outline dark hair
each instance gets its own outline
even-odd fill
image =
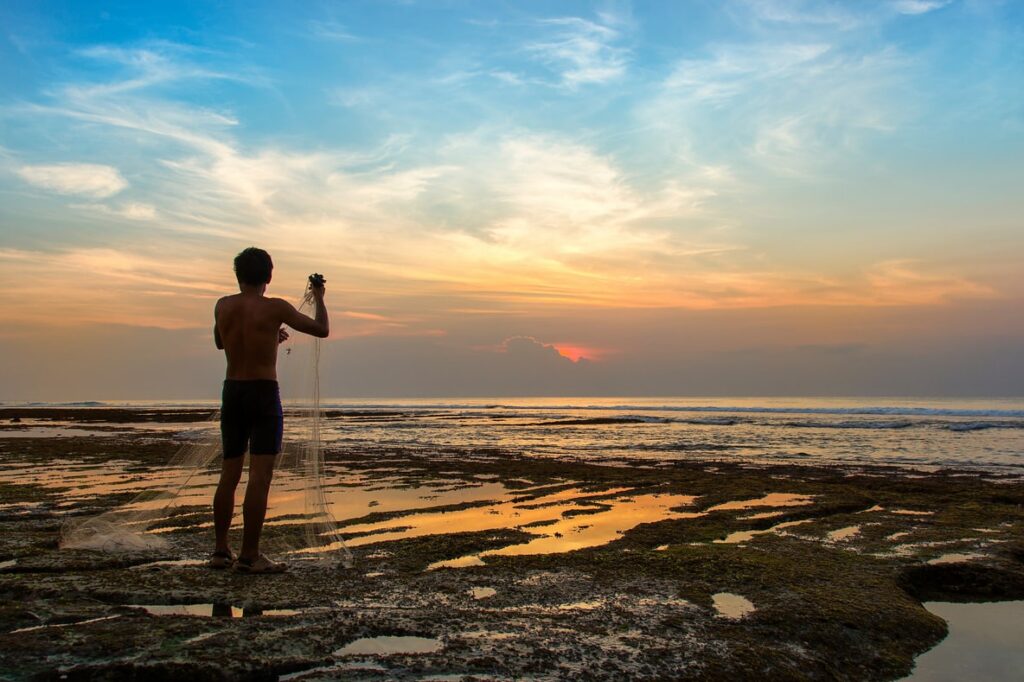
[[[257,286],[270,282],[273,265],[270,255],[265,251],[256,247],[248,247],[241,252],[234,258],[234,270],[239,283]]]

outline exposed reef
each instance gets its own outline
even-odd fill
[[[358,477],[370,503],[342,523],[356,560],[351,570],[296,563],[287,575],[258,577],[208,570],[203,564],[210,537],[202,507],[184,508],[168,536],[172,549],[125,556],[56,549],[60,525],[67,517],[93,513],[131,499],[128,490],[88,497],[54,482],[30,481],[25,467],[51,468],[54,459],[86,467],[117,461],[124,476],[136,481],[165,462],[175,443],[170,434],[134,433],[105,437],[5,438],[0,436],[0,559],[0,679],[298,679],[518,679],[819,679],[888,680],[908,675],[915,657],[942,640],[947,625],[920,604],[926,600],[972,601],[1024,598],[1024,483],[1013,475],[913,472],[881,467],[756,466],[718,462],[607,466],[524,457],[501,449],[431,448],[351,452],[338,445],[326,453],[330,468]],[[146,422],[137,410],[107,410],[96,423]],[[179,411],[152,419],[183,422],[206,420],[207,411]],[[100,410],[67,410],[59,418],[90,421]],[[429,525],[438,518],[471,519],[436,531]],[[396,491],[413,496],[415,507],[394,502]],[[28,409],[0,416],[43,419]],[[518,554],[529,542],[544,551]]]

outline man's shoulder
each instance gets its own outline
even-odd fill
[[[291,307],[291,303],[285,299],[277,297],[265,297],[264,300],[266,305],[272,306],[276,308],[282,308]]]
[[[221,309],[223,307],[230,304],[238,298],[239,294],[234,294],[232,295],[226,295],[221,297],[216,301],[215,306],[215,310]]]
[[[294,307],[285,299],[274,297],[264,297],[263,303],[264,308],[280,322],[288,318],[290,310]]]

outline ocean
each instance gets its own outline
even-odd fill
[[[853,465],[886,465],[927,469],[950,468],[1015,472],[1024,469],[1024,399],[840,398],[587,398],[359,399],[325,399],[321,403],[327,415],[323,438],[328,448],[353,453],[361,450],[385,454],[389,450],[445,451],[500,450],[532,457],[611,464],[622,463],[656,465],[682,460]],[[32,403],[41,407],[217,408],[213,401],[152,401],[138,402]],[[213,421],[180,425],[182,437],[201,437],[217,427]]]

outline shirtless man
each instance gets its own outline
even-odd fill
[[[286,300],[264,296],[274,266],[268,253],[252,246],[239,253],[233,262],[240,293],[221,298],[216,304],[214,336],[216,347],[225,351],[227,366],[222,398],[221,425],[223,452],[222,471],[213,502],[216,546],[209,563],[212,568],[233,568],[239,573],[278,573],[287,569],[285,564],[272,561],[258,551],[276,455],[282,450],[283,416],[276,372],[277,346],[289,337],[283,326],[321,338],[329,335],[329,319],[323,299],[325,287],[314,283],[312,289],[316,306],[315,319],[300,313]],[[244,456],[247,448],[250,454],[249,477],[243,505],[243,538],[237,562],[227,542],[234,510],[235,491],[242,472]]]

